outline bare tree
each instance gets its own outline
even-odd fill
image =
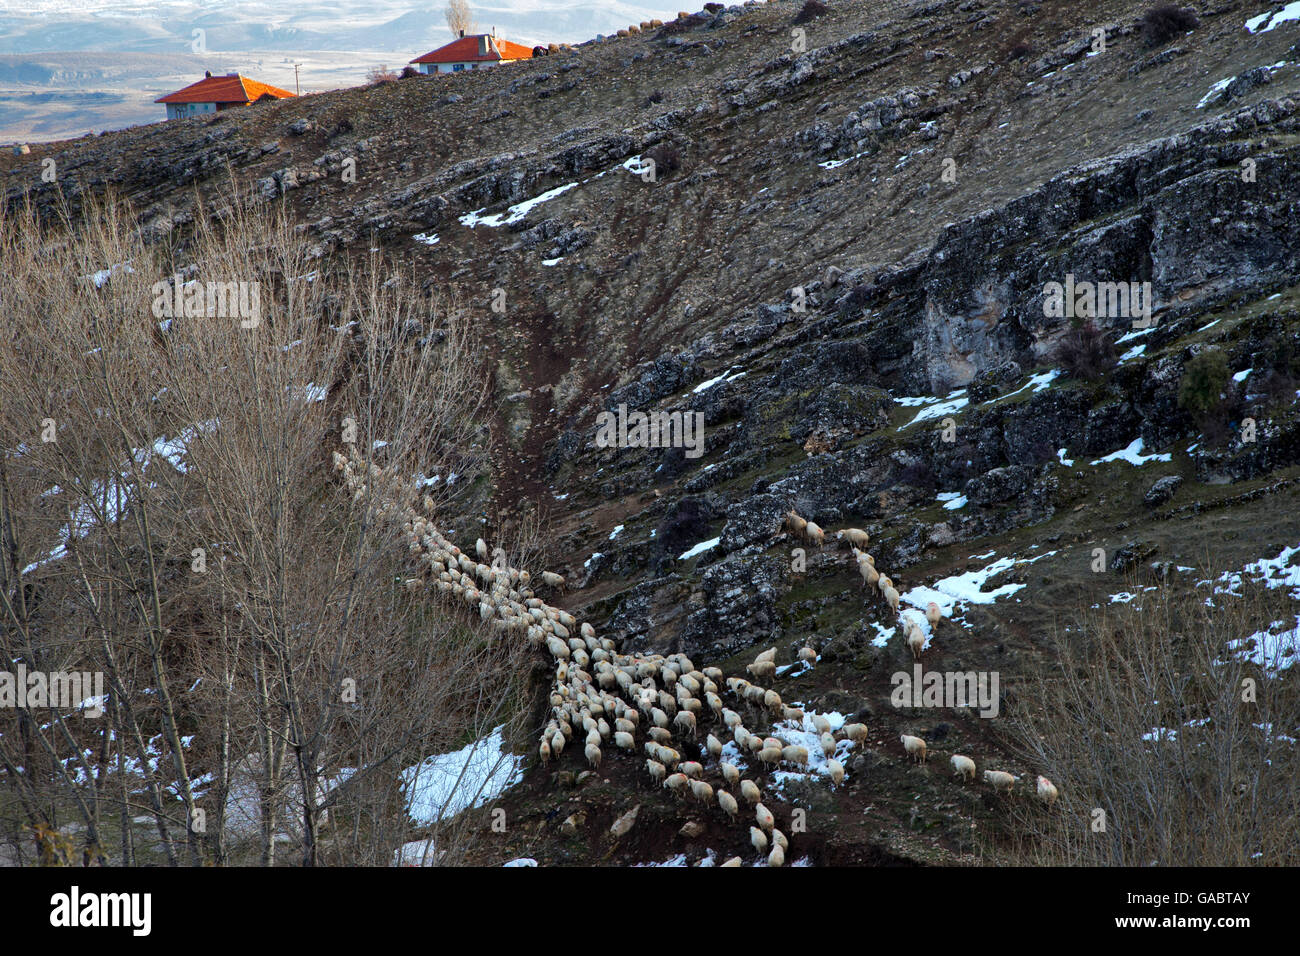
[[[0,267],[9,278],[0,296],[0,652],[34,670],[92,669],[105,675],[104,717],[97,722],[68,707],[22,706],[0,712],[0,836],[25,860],[24,836],[33,833],[40,857],[63,857],[60,827],[79,821],[88,857],[115,862],[236,863],[296,863],[385,864],[415,834],[434,840],[440,862],[457,862],[479,832],[471,815],[412,821],[409,768],[471,740],[517,739],[528,649],[418,586],[402,534],[377,496],[351,501],[329,468],[329,450],[343,445],[422,486],[431,506],[450,509],[486,465],[485,382],[465,310],[424,292],[405,270],[375,259],[361,265],[314,260],[287,220],[234,194],[215,208],[198,207],[192,232],[174,254],[141,243],[126,209],[110,204],[50,230],[28,212],[0,222]],[[142,812],[157,837],[139,832]]]
[[[1140,595],[1141,610],[1124,604],[1083,611],[1057,635],[1051,664],[1038,669],[1018,696],[1011,744],[1028,766],[1057,784],[1061,797],[1052,810],[1030,800],[1009,799],[1011,852],[1018,862],[1035,865],[1210,866],[1295,865],[1300,844],[1300,765],[1291,733],[1300,721],[1300,699],[1286,669],[1295,649],[1282,638],[1266,653],[1268,623],[1291,618],[1288,596],[1246,583],[1241,594],[1133,590]]]
[[[445,13],[447,23],[454,36],[468,35],[473,33],[475,28],[475,22],[468,0],[449,0]]]

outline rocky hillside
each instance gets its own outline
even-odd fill
[[[799,773],[770,784],[779,817],[805,807],[809,826],[792,855],[820,864],[982,863],[1006,811],[987,787],[950,779],[950,752],[1031,776],[1048,768],[1017,764],[998,722],[966,709],[894,708],[889,675],[913,666],[899,618],[862,586],[851,552],[831,539],[796,568],[784,516],[791,509],[829,529],[860,527],[909,608],[939,600],[947,617],[924,652],[926,669],[1001,673],[1004,714],[1021,699],[1016,678],[1078,609],[1283,555],[1300,540],[1300,314],[1300,24],[1267,0],[1193,2],[1195,28],[1156,35],[1141,22],[1147,4],[1045,0],[830,1],[828,12],[799,23],[802,0],[703,10],[662,27],[483,73],[403,80],[42,147],[0,159],[8,202],[29,199],[50,213],[108,188],[129,199],[151,239],[182,244],[200,197],[225,189],[226,177],[289,210],[324,258],[379,249],[414,261],[429,287],[450,287],[483,315],[482,336],[494,366],[499,462],[482,504],[490,527],[532,511],[551,529],[552,565],[570,581],[564,604],[628,650],[680,652],[732,675],[772,644],[783,667],[805,643],[820,653],[815,666],[784,669],[771,683],[787,701],[866,722],[871,736],[849,759],[841,788]],[[642,760],[616,755],[580,784],[581,754],[567,753],[557,768],[536,766],[504,799],[517,824],[496,855],[552,862],[646,862],[742,853],[747,835],[713,811],[685,812],[648,780]],[[1079,347],[1079,324],[1050,308],[1050,283],[1149,283],[1149,322],[1112,314],[1095,320],[1115,358],[1092,376],[1062,353]],[[620,408],[701,415],[702,449],[600,447],[597,415]],[[1221,377],[1207,408],[1188,402],[1189,364]],[[904,731],[928,739],[933,767],[910,767],[898,738]],[[637,826],[621,843],[606,833],[613,819],[639,803]],[[568,837],[559,822],[578,811],[588,832]]]

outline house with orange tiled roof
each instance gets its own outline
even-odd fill
[[[294,93],[232,73],[222,76],[213,76],[210,71],[205,73],[205,78],[180,90],[154,100],[167,106],[167,120],[217,112],[230,108],[245,105],[264,99],[294,98]]]
[[[410,61],[425,74],[458,72],[496,66],[500,64],[532,58],[534,48],[509,41],[495,35],[495,33],[466,35],[461,30],[461,36],[450,43]]]

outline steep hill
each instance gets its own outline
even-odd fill
[[[1003,725],[970,709],[895,708],[890,674],[913,667],[899,619],[862,586],[851,552],[830,539],[797,569],[784,519],[791,508],[829,530],[858,526],[914,614],[936,599],[948,615],[922,657],[927,669],[1000,673],[1004,716],[1022,701],[1024,669],[1051,657],[1051,635],[1082,608],[1131,600],[1149,587],[1194,587],[1204,572],[1235,572],[1300,543],[1300,20],[1266,17],[1284,4],[1243,0],[1196,3],[1197,27],[1151,39],[1139,21],[1146,4],[959,0],[829,3],[829,13],[796,25],[803,0],[780,0],[698,13],[663,27],[484,72],[346,90],[1,155],[7,202],[29,195],[46,212],[107,189],[129,198],[154,241],[182,242],[200,195],[225,189],[226,173],[270,203],[284,203],[323,255],[365,256],[372,246],[414,261],[428,286],[452,287],[477,311],[494,370],[499,457],[482,505],[490,527],[533,512],[550,528],[551,565],[569,578],[564,604],[628,650],[679,652],[733,675],[771,644],[783,665],[806,643],[821,657],[770,682],[788,702],[865,721],[871,732],[840,789],[797,774],[773,792],[782,818],[803,806],[809,825],[793,855],[821,864],[977,863],[1007,814],[987,788],[952,781],[946,756],[957,751],[1025,775],[1044,772],[1010,750]],[[567,752],[558,768],[536,766],[503,800],[515,823],[490,862],[528,855],[544,862],[638,862],[742,853],[746,831],[703,809],[686,814],[646,777],[643,760],[615,755],[579,786],[581,754]],[[1098,318],[1120,356],[1112,370],[1088,379],[1061,365],[1076,326],[1046,306],[1048,283],[1150,283],[1150,325],[1138,329],[1129,314]],[[700,414],[702,449],[601,447],[597,415],[619,409]],[[1207,416],[1180,400],[1189,362],[1206,351],[1222,356],[1232,380]],[[909,767],[900,732],[928,739],[934,767]],[[613,842],[608,824],[637,803],[643,806],[633,837]],[[588,833],[570,840],[558,824],[581,806]],[[677,833],[688,814],[705,826],[695,838]],[[473,543],[476,514],[452,528]],[[48,158],[58,181],[40,181]]]

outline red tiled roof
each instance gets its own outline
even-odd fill
[[[436,63],[477,62],[531,58],[533,48],[499,38],[491,38],[496,50],[491,50],[485,55],[479,55],[479,34],[460,38],[409,62],[422,64]]]
[[[235,74],[224,76],[209,76],[180,90],[155,100],[158,103],[234,103],[247,104],[266,94],[279,98],[294,97],[293,93]]]

